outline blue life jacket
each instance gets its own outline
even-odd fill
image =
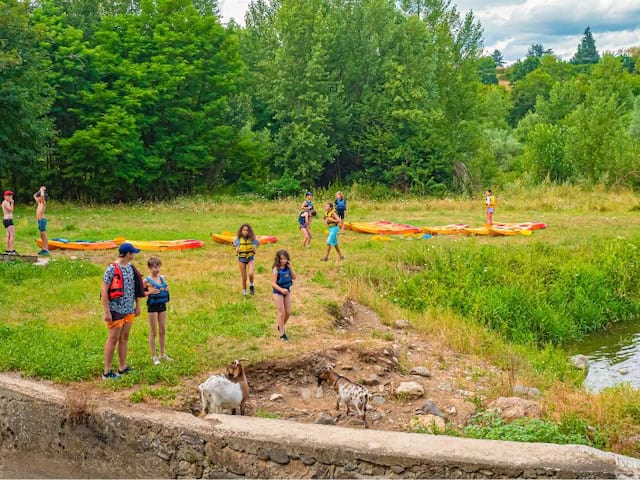
[[[339,211],[343,211],[346,210],[346,199],[342,198],[343,199],[336,199],[335,202],[335,209]]]
[[[286,267],[282,269],[278,268],[278,275],[276,283],[280,287],[286,289],[290,289],[293,283],[290,268]]]
[[[147,301],[147,305],[156,305],[168,302],[170,299],[169,293],[168,286],[162,275],[160,275],[161,283],[158,283],[151,279],[151,277],[147,277],[146,280],[149,284],[159,290],[159,294],[152,294],[148,296]]]

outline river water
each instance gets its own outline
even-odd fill
[[[589,369],[583,385],[590,391],[596,392],[608,387],[627,382],[636,389],[640,389],[640,327],[637,322],[628,322],[622,325],[617,325],[609,330],[592,334],[577,344],[571,345],[568,349],[571,355],[582,354],[589,358]]]

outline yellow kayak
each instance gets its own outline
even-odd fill
[[[219,234],[213,233],[210,234],[213,241],[218,242],[216,243],[231,245],[236,238],[236,234],[232,232],[224,231]],[[260,235],[256,235],[257,239],[261,245],[277,242],[277,238],[274,236]]]

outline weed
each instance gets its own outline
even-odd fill
[[[256,417],[272,419],[278,419],[282,418],[281,414],[276,412],[270,412],[260,408],[258,408],[255,414]]]

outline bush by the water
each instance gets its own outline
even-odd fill
[[[608,324],[637,318],[640,314],[640,277],[638,247],[639,239],[591,239],[589,243],[561,244],[537,243],[514,245],[506,249],[494,244],[482,246],[472,239],[454,244],[437,243],[425,248],[413,248],[399,254],[397,269],[377,272],[375,276],[383,283],[389,297],[399,305],[418,311],[444,308],[488,327],[517,343],[558,344],[577,339]]]

